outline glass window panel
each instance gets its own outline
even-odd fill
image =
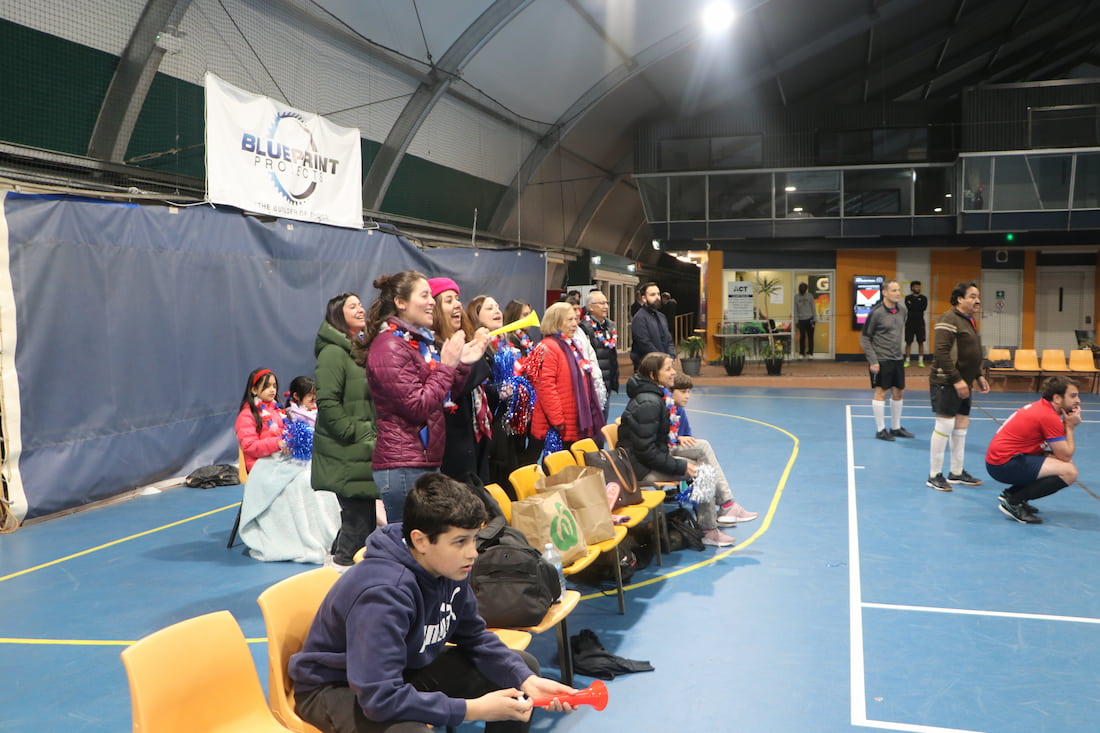
[[[910,198],[913,184],[914,174],[912,169],[883,169],[881,170],[850,170],[844,172],[844,188],[845,192],[844,209],[844,216],[897,216],[910,214]]]
[[[710,175],[709,188],[710,207],[709,214],[711,220],[750,219],[768,218],[772,216],[771,194],[772,186],[771,174],[737,174],[732,175]]]
[[[1073,207],[1078,209],[1085,208],[1100,208],[1100,154],[1079,154],[1077,157]]]
[[[705,194],[706,176],[675,176],[669,178],[670,200],[670,220],[674,221],[697,220],[704,220],[706,215],[706,198]]]
[[[954,168],[919,168],[915,170],[914,196],[915,214],[920,215],[951,215],[955,213]]]
[[[1054,155],[1050,156],[997,156],[996,161],[993,195],[993,207],[997,210],[1047,210],[1067,208],[1071,165],[1071,155]]]
[[[986,208],[988,201],[988,190],[992,159],[983,157],[979,158],[963,158],[963,197],[962,206],[963,210],[981,210]]]
[[[646,217],[649,222],[667,222],[667,178],[636,178]]]
[[[840,171],[799,171],[798,172],[780,173],[775,174],[776,190],[776,218],[840,217]]]

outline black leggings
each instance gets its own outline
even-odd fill
[[[347,566],[354,564],[354,554],[364,546],[367,538],[377,525],[376,499],[349,498],[337,496],[341,509],[341,526],[331,548],[334,563]]]

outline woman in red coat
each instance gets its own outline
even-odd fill
[[[543,338],[524,360],[525,373],[535,388],[536,397],[531,426],[531,441],[541,452],[565,449],[573,442],[585,438],[593,438],[598,444],[602,444],[603,411],[594,389],[592,371],[597,366],[585,359],[572,340],[578,325],[576,310],[569,302],[559,302],[550,306],[544,314],[541,325]],[[534,454],[529,445],[528,455]]]

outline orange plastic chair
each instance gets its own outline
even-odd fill
[[[542,461],[549,476],[556,473],[567,466],[576,465],[576,461],[573,454],[570,450],[562,450],[547,455]]]
[[[268,642],[268,673],[269,705],[276,718],[285,726],[298,733],[319,733],[318,729],[300,719],[295,712],[292,683],[288,675],[289,658],[301,650],[319,606],[340,575],[334,568],[322,567],[304,572],[276,583],[262,592],[257,600],[264,618]]]
[[[182,621],[150,634],[122,651],[121,658],[127,674],[132,704],[133,730],[149,733],[253,733],[285,733],[288,729],[279,723],[268,706],[245,638],[233,615],[223,610]]]
[[[613,450],[617,447],[619,425],[615,424],[605,424],[601,429],[609,450]]]
[[[1007,378],[1015,371],[1014,367],[996,367],[991,365],[986,368],[986,378],[991,384],[995,378],[1003,384],[1007,383]],[[997,348],[990,348],[987,355],[988,362],[1004,362],[1011,361],[1011,354],[1009,349]]]

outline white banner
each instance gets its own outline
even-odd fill
[[[359,129],[336,126],[317,115],[298,111],[269,98],[249,93],[235,87],[208,72],[205,76],[206,96],[206,149],[207,195],[210,201],[273,216],[362,229],[362,174]]]

